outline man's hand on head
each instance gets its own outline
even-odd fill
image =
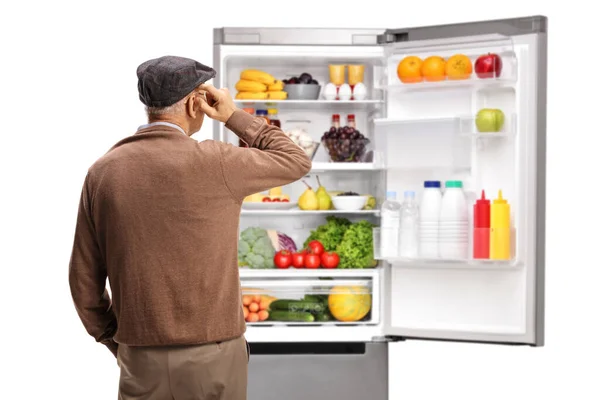
[[[226,123],[232,115],[237,109],[232,97],[227,88],[218,89],[211,85],[203,84],[198,89],[206,91],[206,100],[201,97],[200,104],[201,110],[210,118]]]

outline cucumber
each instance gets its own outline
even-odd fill
[[[298,322],[314,322],[315,318],[313,315],[307,312],[300,312],[286,311],[276,310],[271,312],[269,315],[269,320],[275,321]]]
[[[324,295],[305,295],[304,297],[304,301],[306,301],[318,303],[323,303],[327,302],[328,296]]]
[[[316,314],[315,319],[316,321],[321,322],[328,322],[334,320],[330,313],[327,310],[327,312]]]
[[[325,308],[324,304],[315,302],[298,300],[276,300],[270,304],[270,310],[277,310],[295,312],[323,312]]]

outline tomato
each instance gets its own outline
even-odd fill
[[[321,259],[319,255],[312,253],[310,253],[305,255],[305,267],[308,269],[316,269],[320,267],[321,263]]]
[[[324,253],[325,250],[323,245],[318,241],[316,240],[312,240],[308,245],[308,246],[312,253],[320,256],[320,255]]]
[[[264,197],[262,200],[262,202],[271,202],[271,199],[268,197]]]
[[[338,265],[340,260],[338,254],[334,252],[326,252],[321,255],[321,264],[322,264],[324,268],[336,268]]]
[[[284,198],[284,199],[281,200],[281,202],[289,202],[289,200]]]
[[[284,268],[289,268],[292,264],[292,255],[289,251],[285,250],[280,250],[282,251],[277,252],[274,257],[274,263],[277,268],[286,269]]]
[[[275,202],[279,202],[282,201],[278,198],[274,198],[270,201]]]
[[[301,251],[300,252],[296,252],[292,254],[292,266],[296,268],[304,268],[305,264],[306,251]]]

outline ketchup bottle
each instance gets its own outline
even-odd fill
[[[473,244],[473,259],[489,259],[490,255],[490,201],[485,198],[485,193],[482,189],[481,199],[477,200],[473,207],[474,209],[474,221]]]

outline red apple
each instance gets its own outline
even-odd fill
[[[483,79],[490,78],[499,77],[502,71],[502,60],[500,56],[492,53],[488,53],[479,57],[478,58],[475,63],[475,71],[478,77]]]

